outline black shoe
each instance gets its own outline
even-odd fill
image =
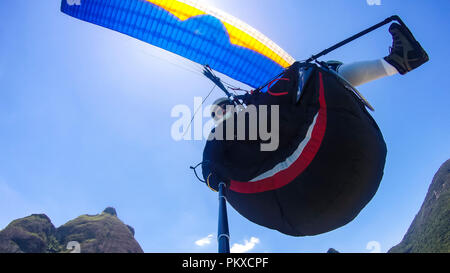
[[[392,35],[393,39],[393,44],[390,50],[390,55],[384,58],[386,61],[397,69],[399,73],[403,75],[427,62],[429,58],[426,52],[416,40],[408,28],[395,23],[390,26],[389,31]]]

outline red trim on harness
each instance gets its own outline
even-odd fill
[[[327,111],[324,90],[323,77],[321,72],[319,72],[320,83],[319,94],[319,101],[320,107],[316,121],[311,136],[311,138],[298,158],[290,167],[277,173],[270,177],[258,181],[248,182],[242,182],[231,180],[230,183],[230,190],[240,193],[248,193],[246,194],[259,193],[274,190],[282,187],[290,183],[306,169],[315,157],[321,145],[325,134],[327,122]]]
[[[271,85],[276,81],[284,80],[285,81],[290,81],[290,79],[288,78],[279,78],[275,79],[268,84],[268,89],[267,93],[268,93],[273,96],[281,96],[289,94],[290,93],[286,92],[274,93],[270,91]]]

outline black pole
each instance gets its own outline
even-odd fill
[[[338,43],[330,48],[326,49],[319,53],[306,60],[306,62],[311,62],[337,49],[373,31],[393,21],[397,21],[402,25],[406,26],[405,25],[398,15],[394,15],[375,25],[351,37],[343,41]]]
[[[226,186],[224,182],[219,183],[219,208],[218,231],[218,252],[221,253],[230,253],[230,251],[229,240],[230,240],[228,223],[226,203],[226,199],[225,190]]]

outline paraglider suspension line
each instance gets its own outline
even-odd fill
[[[231,85],[224,82],[218,77],[215,75],[213,71],[209,65],[205,65],[203,71],[203,75],[213,82],[216,86],[224,92],[230,102],[237,106],[238,105],[244,105],[242,101],[237,98],[237,95],[235,91],[244,91],[248,94],[251,92],[249,91],[232,86]],[[235,95],[231,94],[225,86],[225,84],[229,86],[227,87],[236,94]]]
[[[191,119],[183,135],[183,139],[187,133],[188,132],[190,132],[190,128],[194,119],[198,112],[203,106],[206,100],[207,100],[214,90],[216,86],[217,85],[214,85],[208,94],[203,100],[201,104],[196,110]],[[197,177],[198,179],[198,176]]]

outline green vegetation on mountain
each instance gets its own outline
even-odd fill
[[[109,207],[100,214],[94,215],[82,215],[70,221],[58,228],[55,228],[48,217],[44,214],[36,214],[23,218],[15,220],[8,225],[4,230],[0,231],[0,253],[47,253],[70,252],[74,249],[69,247],[69,244],[74,242],[79,245],[80,252],[85,253],[139,253],[143,252],[140,246],[134,238],[134,228],[124,224],[117,216],[115,209]]]
[[[430,186],[427,194],[420,210],[414,219],[406,234],[401,242],[389,250],[390,253],[450,253],[450,160],[447,160],[440,168],[434,177]]]

